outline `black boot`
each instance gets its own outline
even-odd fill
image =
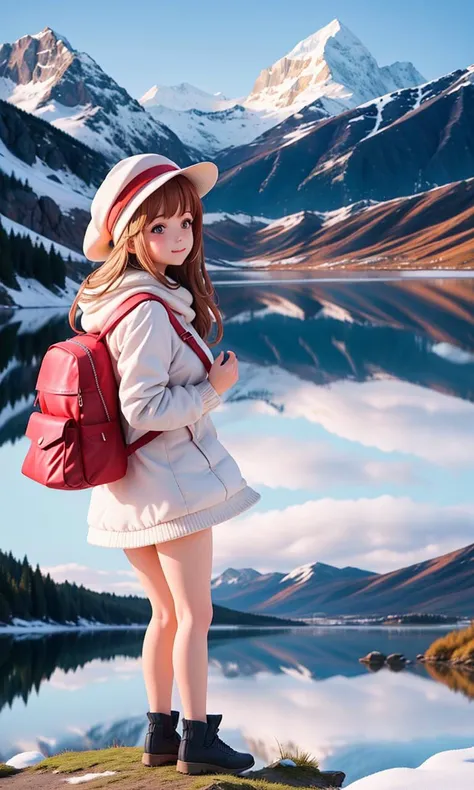
[[[159,766],[168,763],[175,763],[177,759],[178,750],[181,739],[176,729],[179,719],[179,711],[172,710],[170,715],[158,712],[147,712],[147,716],[149,720],[148,730],[145,737],[144,752],[142,758],[142,763],[147,766],[152,767]]]
[[[190,774],[213,773],[211,772],[237,774],[251,768],[255,762],[253,756],[249,753],[239,752],[233,749],[221,740],[217,734],[222,718],[222,714],[207,714],[207,722],[182,718],[183,734],[179,748],[176,769],[182,773]]]

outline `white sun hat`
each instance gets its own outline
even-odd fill
[[[213,162],[205,161],[181,168],[175,162],[163,155],[150,153],[135,155],[122,159],[112,167],[97,190],[91,204],[91,219],[84,235],[83,250],[87,259],[98,262],[106,260],[111,250],[111,240],[115,244],[139,205],[151,194],[163,184],[178,174],[184,174],[194,185],[199,196],[202,197],[210,191],[217,181],[219,170]]]

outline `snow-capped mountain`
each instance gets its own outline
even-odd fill
[[[211,583],[211,588],[216,589],[217,587],[235,585],[243,585],[261,576],[259,572],[251,568],[246,568],[238,570],[233,568],[229,568],[221,574],[213,579]]]
[[[21,36],[16,42],[0,44],[0,97],[26,111],[41,117],[101,153],[112,163],[125,156],[148,151],[159,151],[184,165],[190,163],[190,158],[182,143],[171,130],[147,113],[145,109],[108,75],[100,67],[88,54],[75,50],[67,39],[48,26],[37,34]]]
[[[173,110],[185,111],[194,109],[203,112],[214,112],[227,109],[231,107],[235,104],[235,100],[226,97],[221,93],[211,94],[194,86],[187,82],[183,82],[176,86],[165,86],[155,85],[146,92],[139,100],[140,104],[148,109],[154,106],[158,106],[166,107]]]
[[[285,617],[308,617],[314,615],[385,615],[412,611],[464,615],[469,615],[473,592],[473,578],[470,568],[474,558],[474,543],[458,550],[396,570],[381,574],[349,567],[340,569],[320,562],[304,566],[281,578],[282,574],[272,573],[262,575],[253,583],[232,589],[218,588],[212,593],[213,601],[227,604],[240,611],[256,612]]]
[[[336,19],[328,25],[300,42],[287,54],[260,72],[249,95],[231,99],[219,94],[209,94],[187,83],[176,86],[154,86],[138,100],[158,120],[170,127],[189,148],[202,151],[208,156],[228,147],[246,144],[309,104],[313,104],[313,112],[318,107],[317,119],[328,117],[393,90],[414,86],[425,81],[413,64],[397,62],[389,66],[379,67],[375,59],[355,35]]]
[[[294,601],[304,599],[308,608],[305,614],[311,611],[311,598],[318,593],[321,593],[330,586],[348,585],[352,582],[376,576],[373,572],[351,567],[339,568],[322,562],[314,562],[297,567],[288,573],[274,572],[262,574],[250,568],[238,570],[230,568],[212,581],[211,585],[213,602],[229,604],[242,611],[263,611],[274,606],[278,608],[283,605],[290,612]]]
[[[244,104],[257,110],[279,109],[288,110],[293,113],[318,99],[323,99],[329,114],[357,105],[398,88],[412,86],[426,81],[411,63],[398,63],[380,68],[375,59],[358,38],[336,18],[328,25],[300,42],[287,54],[271,66],[261,72]]]
[[[215,160],[222,174],[206,203],[208,211],[245,212],[256,216],[279,217],[307,210],[332,211],[362,200],[384,201],[409,195],[474,176],[474,67],[468,67],[415,87],[391,92],[323,121],[314,118],[313,105],[309,105],[266,133],[249,145],[222,152]]]

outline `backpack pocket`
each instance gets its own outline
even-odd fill
[[[80,429],[85,478],[90,486],[95,486],[116,481],[125,476],[127,469],[127,458],[126,449],[119,421],[112,420],[107,422],[86,425],[82,424]]]
[[[69,417],[60,417],[37,412],[33,412],[30,416],[25,434],[30,439],[31,444],[23,463],[21,471],[26,476],[48,487],[58,489],[74,489],[83,487],[84,481],[78,426],[75,420]]]

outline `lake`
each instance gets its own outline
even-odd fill
[[[471,490],[474,468],[474,278],[325,278],[288,273],[211,272],[224,318],[224,343],[212,348],[215,357],[223,347],[235,350],[239,360],[239,380],[213,418],[223,442],[235,454],[249,483],[259,490],[263,498],[251,512],[215,528],[214,576],[229,567],[288,572],[301,564],[318,561],[385,572],[443,554],[474,542],[474,498]],[[326,770],[345,770],[348,782],[390,766],[415,766],[440,750],[473,746],[472,682],[452,673],[439,676],[430,668],[414,663],[401,672],[367,670],[357,659],[369,651],[402,652],[412,659],[442,632],[418,628],[351,628],[309,627],[289,630],[212,630],[209,636],[209,712],[223,712],[221,735],[236,748],[253,752],[257,768],[278,757],[277,742],[310,751]],[[140,666],[142,630],[120,630],[34,636],[0,635],[0,761],[29,748],[52,754],[60,750],[99,748],[113,743],[142,746],[147,706]],[[85,539],[89,492],[46,491],[18,472],[28,444],[23,434],[32,405],[39,361],[50,343],[71,335],[64,310],[0,311],[0,466],[2,473],[2,521],[0,547],[63,579],[118,593],[140,593],[123,553],[88,546]],[[173,705],[181,709],[176,688]]]

